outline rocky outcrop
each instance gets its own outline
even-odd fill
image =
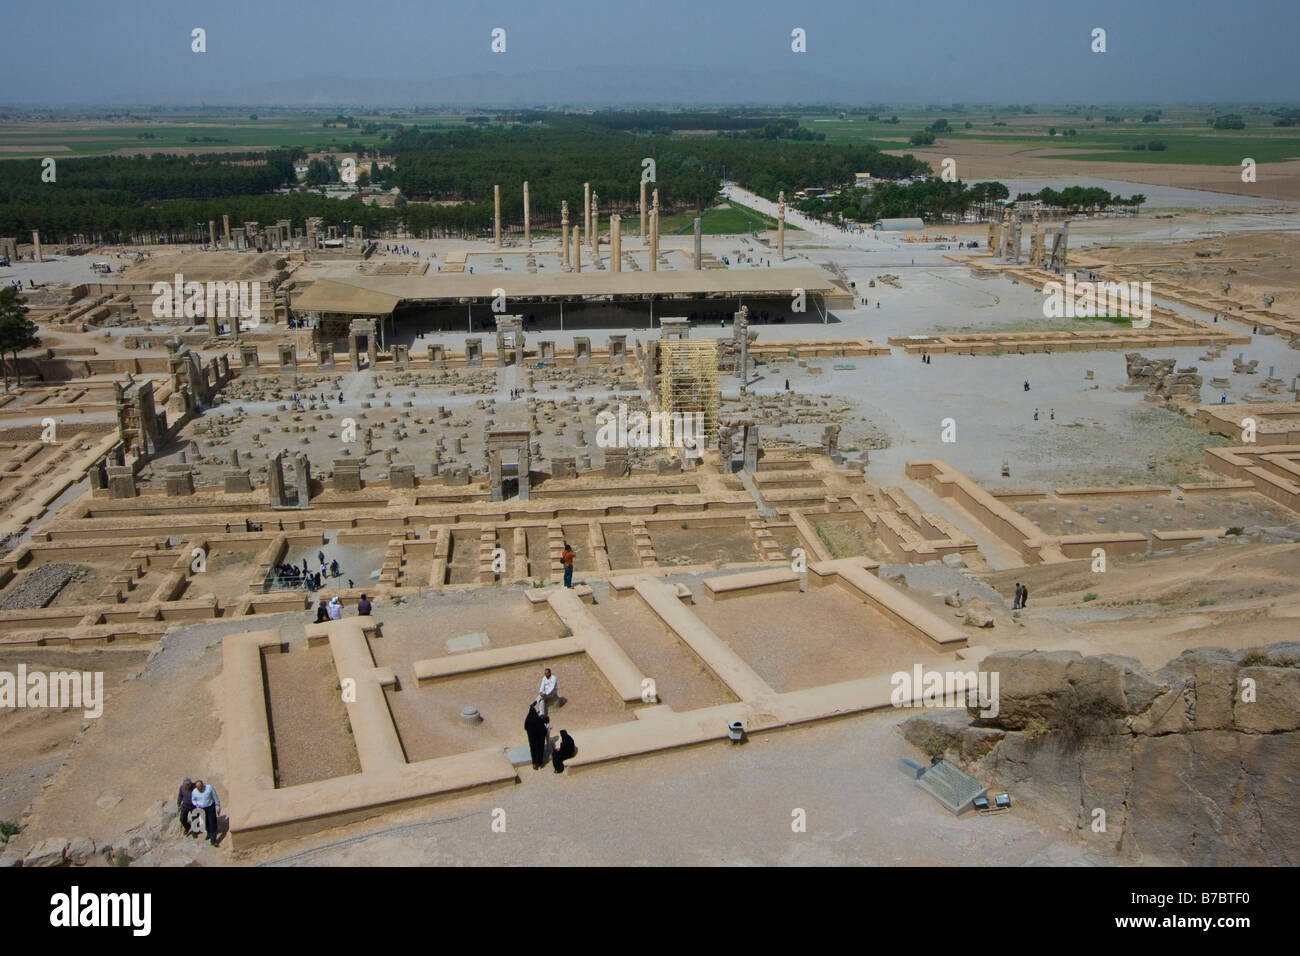
[[[986,656],[979,669],[998,675],[997,716],[988,719],[953,711],[913,718],[902,725],[905,738],[930,754],[939,752],[991,786],[1016,792],[1021,800],[1051,809],[1066,823],[1132,861],[1202,865],[1300,865],[1300,641],[1233,652],[1213,647],[1191,649],[1150,675],[1136,660],[1118,655],[1083,656],[1075,652],[1010,651]]]

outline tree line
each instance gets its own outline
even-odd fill
[[[303,148],[183,157],[161,155],[60,160],[57,183],[42,183],[39,160],[10,161],[0,167],[0,235],[26,236],[38,228],[47,242],[205,241],[208,220],[273,222],[319,216],[331,225],[361,224],[369,236],[406,227],[414,235],[478,236],[493,228],[493,185],[502,186],[503,220],[513,232],[522,226],[522,181],[529,180],[532,224],[540,230],[559,226],[561,201],[569,201],[571,221],[580,222],[584,181],[600,196],[601,214],[635,215],[645,159],[651,160],[663,214],[705,209],[714,201],[724,177],[770,199],[812,185],[831,187],[852,182],[857,172],[888,179],[928,173],[931,167],[911,155],[891,156],[871,146],[831,146],[782,137],[802,128],[792,121],[771,125],[767,118],[732,117],[757,132],[758,139],[706,135],[685,137],[632,132],[614,127],[671,114],[610,114],[596,117],[549,113],[541,124],[508,128],[399,128],[387,148],[395,162],[373,178],[402,192],[396,208],[363,204],[356,196],[344,202],[299,189],[294,166],[307,155]],[[313,180],[334,180],[336,172],[318,161]],[[694,115],[695,123],[719,122],[723,114]]]

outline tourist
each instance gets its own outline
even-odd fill
[[[1028,380],[1025,380],[1023,384],[1023,390],[1027,393],[1030,389],[1030,384]]]
[[[218,817],[220,813],[220,805],[219,798],[214,788],[206,785],[202,779],[195,782],[191,797],[194,807],[203,811],[208,839],[212,846],[217,846],[218,840]]]
[[[545,760],[545,755],[547,732],[545,723],[537,712],[535,702],[529,706],[524,726],[528,739],[533,769],[540,769]]]
[[[322,567],[325,563],[325,555],[323,550],[318,552],[318,559]]]
[[[321,623],[329,621],[329,614],[326,601],[323,597],[318,604],[315,623]]]
[[[192,836],[189,817],[194,808],[191,796],[195,786],[189,777],[185,777],[178,791],[177,806],[179,813],[179,819],[183,829],[187,834]]]
[[[1054,408],[1049,410],[1049,420],[1054,420]]]
[[[573,564],[576,554],[571,548],[567,541],[564,544],[561,557],[564,567],[564,586],[567,588],[572,588]]]
[[[366,594],[363,591],[358,606],[358,612],[359,616],[370,616],[372,611],[372,605]],[[351,585],[351,580],[348,584]]]
[[[558,701],[557,686],[557,679],[552,673],[551,668],[545,668],[543,677],[539,687],[539,694],[536,702],[539,707],[539,712],[544,720],[548,720],[550,707]]]
[[[576,755],[576,745],[573,739],[563,728],[560,732],[560,745],[553,751],[552,762],[555,774],[562,773],[564,769],[563,762]]]
[[[1221,404],[1226,404],[1226,400],[1227,398],[1226,393],[1222,393],[1221,396]]]
[[[327,606],[328,616],[331,621],[338,621],[341,617],[341,601],[338,595],[334,595]]]
[[[1033,414],[1033,420],[1038,422],[1039,418],[1039,411],[1036,407]]]
[[[330,569],[332,577],[339,577],[341,574],[340,567],[336,559],[331,561]]]
[[[1020,582],[1016,582],[1015,587],[1015,593],[1013,603],[1013,610],[1017,610],[1021,607],[1022,593],[1022,586]]]
[[[1027,603],[1028,591],[1027,586],[1021,586],[1021,594],[1020,607],[1023,608],[1027,607]]]

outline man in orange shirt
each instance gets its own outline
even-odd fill
[[[562,555],[562,560],[564,567],[564,586],[572,589],[573,564],[576,554],[571,548],[567,541],[564,544]]]

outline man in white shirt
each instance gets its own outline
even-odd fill
[[[558,700],[557,689],[557,679],[552,673],[551,668],[546,668],[539,689],[539,715],[548,720],[549,707]]]
[[[336,594],[330,601],[327,607],[329,619],[333,621],[341,619],[341,600]]]
[[[194,807],[203,811],[207,834],[210,844],[216,847],[218,840],[218,816],[220,812],[220,805],[219,798],[214,788],[206,784],[201,779],[194,782],[194,786],[191,795],[191,801]]]

